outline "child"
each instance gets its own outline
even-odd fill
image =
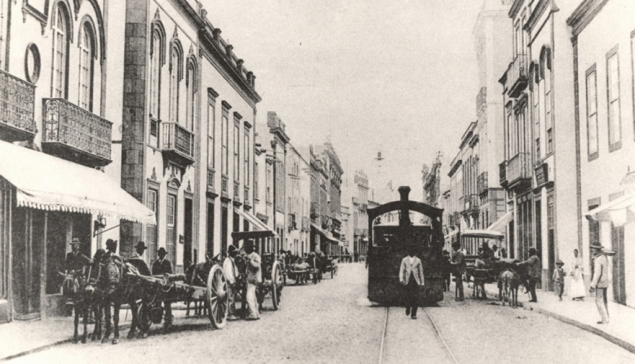
[[[552,279],[555,284],[556,292],[558,295],[560,301],[562,301],[562,297],[564,289],[564,281],[565,273],[563,269],[563,267],[564,263],[560,260],[559,259],[556,263],[557,267],[554,271],[554,273]]]

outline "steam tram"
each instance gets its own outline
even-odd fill
[[[449,271],[449,263],[443,258],[442,253],[444,238],[442,231],[442,210],[420,202],[412,201],[408,199],[410,188],[406,186],[399,187],[400,200],[384,204],[375,208],[368,209],[369,226],[368,271],[368,299],[372,302],[389,306],[400,306],[405,305],[405,288],[399,283],[399,271],[402,258],[406,256],[408,247],[413,247],[416,254],[422,261],[424,267],[425,285],[420,287],[418,299],[420,305],[430,304],[443,300],[443,273]],[[379,216],[394,211],[399,211],[399,225],[383,225],[374,223]],[[410,211],[421,213],[429,218],[430,225],[414,225],[410,220]]]

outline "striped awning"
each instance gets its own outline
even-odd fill
[[[106,216],[141,223],[156,224],[155,213],[133,197],[121,188],[118,181],[113,179],[103,172],[68,161],[43,153],[5,142],[0,141],[0,175],[16,188],[16,194],[17,206],[52,211],[61,211],[82,213]]]
[[[237,213],[245,219],[250,222],[250,223],[253,227],[253,230],[260,231],[270,231],[272,232],[274,237],[278,237],[278,234],[266,225],[259,219],[257,217],[246,211],[240,210],[239,208],[235,208],[235,212]]]

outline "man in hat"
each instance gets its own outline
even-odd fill
[[[112,257],[115,262],[119,264],[123,264],[123,259],[116,253],[117,247],[117,240],[109,239],[107,239],[106,244],[106,254],[110,257]]]
[[[589,290],[592,294],[595,290],[596,296],[596,304],[602,320],[597,322],[599,324],[608,324],[610,319],[608,310],[607,291],[609,283],[608,258],[603,251],[603,246],[598,243],[594,243],[590,246],[593,256],[593,263],[594,267],[593,274]]]
[[[148,276],[152,274],[151,273],[149,268],[143,257],[144,252],[147,248],[143,241],[139,241],[135,247],[136,253],[127,261],[131,264],[139,271],[139,274]]]
[[[531,296],[530,302],[537,302],[537,298],[535,289],[536,283],[540,280],[541,276],[541,264],[540,260],[537,255],[537,251],[534,247],[530,247],[529,250],[530,257],[526,260],[519,263],[518,264],[519,267],[524,269],[527,273],[528,278],[526,284],[527,288],[530,292]]]
[[[256,286],[262,282],[261,263],[261,258],[254,250],[254,240],[248,240],[245,244],[244,249],[246,253],[247,271],[247,291],[246,296],[249,309],[249,313],[248,320],[259,320],[259,313],[258,304],[256,296]]]
[[[239,272],[235,263],[235,258],[238,254],[238,249],[233,245],[228,246],[228,257],[224,259],[223,266],[223,272],[228,283],[228,292],[229,304],[228,313],[229,315],[228,320],[232,321],[238,319],[235,314],[235,298],[236,294],[240,289],[240,285]]]
[[[464,299],[463,283],[462,279],[466,269],[465,257],[463,253],[460,248],[461,247],[460,242],[456,241],[451,244],[455,252],[452,260],[451,264],[453,268],[453,274],[455,278],[455,301],[463,301]]]
[[[169,260],[165,259],[167,252],[162,246],[157,252],[158,258],[152,265],[152,275],[158,275],[171,274],[173,273],[171,263]],[[172,319],[171,302],[165,301],[164,303],[165,313],[164,330],[167,330],[172,324]]]
[[[81,244],[79,239],[75,237],[72,240],[70,244],[71,246],[71,251],[67,254],[65,262],[65,269],[67,273],[74,271],[81,271],[85,265],[90,264],[90,259],[81,253],[79,249]]]

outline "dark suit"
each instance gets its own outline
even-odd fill
[[[463,283],[462,279],[466,269],[465,257],[463,253],[459,249],[454,255],[452,265],[454,269],[455,283],[455,299],[464,300]]]
[[[167,273],[172,275],[172,267],[170,261],[166,259],[158,260],[153,263],[152,268],[152,275],[162,275]],[[168,302],[164,302],[165,312],[165,326],[172,325],[172,319],[171,302],[167,301]]]
[[[90,259],[78,251],[77,253],[69,252],[66,257],[65,264],[65,268],[67,271],[80,270],[86,265],[89,265]]]

